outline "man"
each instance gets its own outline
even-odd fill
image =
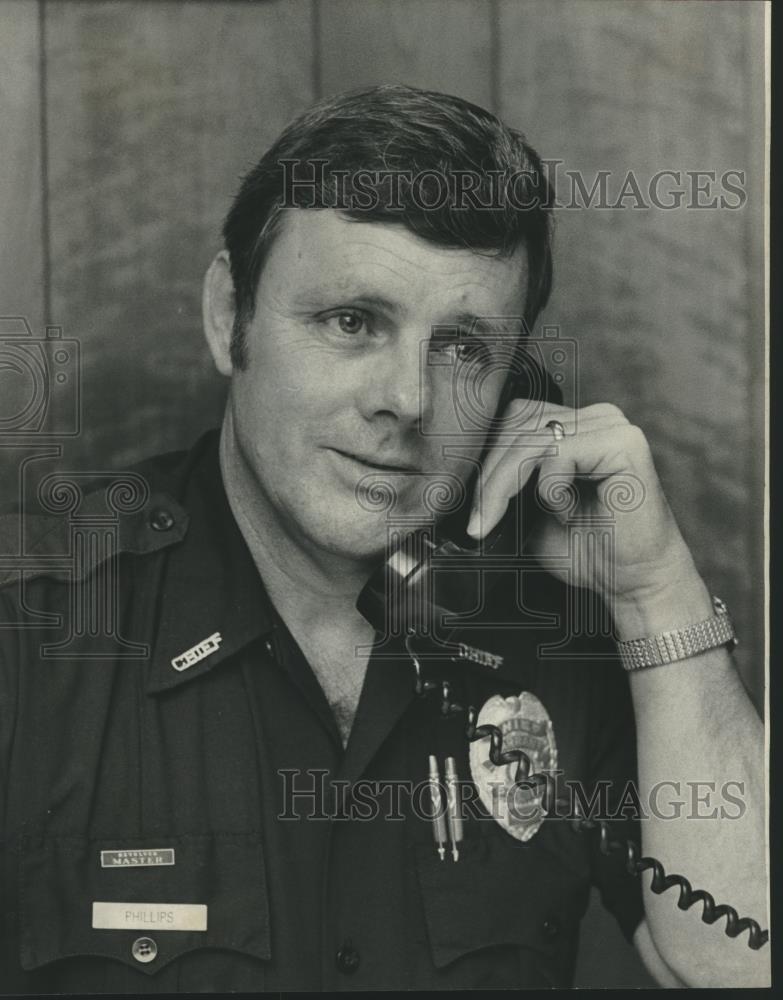
[[[139,496],[120,502],[116,488],[87,494],[73,513],[83,518],[122,508],[117,559],[88,548],[70,576],[50,566],[4,586],[0,719],[0,773],[3,783],[3,981],[11,991],[136,991],[564,986],[572,981],[578,928],[593,883],[663,985],[749,985],[765,982],[768,950],[748,948],[749,930],[733,938],[650,887],[650,872],[632,876],[572,809],[555,815],[564,790],[576,788],[582,807],[607,785],[615,819],[605,828],[622,844],[640,822],[643,852],[763,925],[765,906],[762,731],[728,655],[729,624],[701,579],[663,496],[643,434],[609,403],[572,411],[532,381],[526,334],[549,295],[551,195],[535,152],[490,114],[455,98],[401,87],[383,87],[326,100],[293,123],[245,180],[223,227],[226,245],[209,268],[204,287],[204,328],[218,372],[232,379],[223,427],[189,453],[150,461],[129,478]],[[496,525],[513,519],[526,541],[517,573],[480,563],[483,599],[456,629],[427,635],[426,606],[393,628],[359,610],[391,540],[463,527],[489,552]],[[695,821],[676,799],[691,781],[742,790],[732,819]],[[606,603],[629,673],[626,681],[612,638],[578,626],[571,595],[589,593]],[[55,552],[52,517],[32,527],[36,555]],[[110,619],[116,646],[107,653],[84,622]],[[594,539],[612,542],[609,558],[592,557]]]

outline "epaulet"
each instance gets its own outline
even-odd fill
[[[106,560],[125,553],[141,555],[157,552],[182,540],[186,535],[189,519],[187,512],[169,492],[153,490],[145,477],[135,472],[106,475],[101,486],[91,490],[83,488],[78,475],[59,480],[45,499],[43,512],[15,512],[0,514],[0,588],[23,577],[27,581],[36,577],[46,577],[67,582],[84,579]]]

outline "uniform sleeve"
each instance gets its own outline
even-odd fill
[[[603,663],[597,671],[590,722],[591,768],[594,781],[605,788],[605,797],[599,801],[608,805],[611,839],[623,842],[630,838],[640,844],[640,835],[635,722],[627,675],[617,661]],[[594,883],[599,890],[603,903],[615,916],[625,937],[630,941],[644,915],[641,880],[638,876],[627,873],[625,853],[615,852],[605,855],[601,852],[599,831],[595,829],[582,834],[591,838],[591,863]]]

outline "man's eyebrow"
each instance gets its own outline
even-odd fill
[[[451,326],[470,329],[479,325],[484,332],[491,331],[516,336],[522,331],[522,320],[516,317],[479,314],[468,312],[459,312],[450,319],[436,326],[447,329]]]
[[[334,285],[336,286],[321,286],[307,291],[304,297],[307,302],[312,298],[319,300],[326,299],[333,299],[336,303],[353,304],[377,309],[388,314],[399,315],[406,311],[406,305],[388,298],[381,294],[369,291],[362,291],[354,287]],[[446,328],[450,326],[471,326],[475,321],[480,321],[481,317],[469,312],[460,312],[453,315],[444,316],[443,320],[434,325]]]
[[[325,301],[331,301],[338,305],[351,303],[360,304],[379,309],[389,313],[399,313],[404,310],[404,306],[375,292],[363,291],[354,286],[336,284],[322,285],[305,289],[300,297],[302,301],[308,304],[313,303],[321,304]]]
[[[393,314],[399,314],[404,311],[404,307],[399,303],[376,294],[357,293],[347,296],[357,303],[375,308],[381,311]]]
[[[478,324],[488,318],[468,311],[458,313],[444,325],[452,324],[464,328],[472,328],[474,324]]]

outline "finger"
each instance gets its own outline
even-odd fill
[[[528,457],[535,459],[542,456],[553,449],[556,444],[552,430],[548,428],[541,435],[533,432],[522,434],[512,440],[499,441],[482,460],[480,479],[485,487],[499,468],[509,462],[516,466],[520,466],[527,461]]]
[[[536,494],[540,505],[557,519],[558,523],[565,524],[576,505],[578,499],[574,481],[577,468],[574,456],[561,453],[542,460],[536,490]]]
[[[528,480],[548,452],[552,451],[552,445],[548,441],[544,448],[529,446],[522,455],[517,449],[513,456],[506,454],[506,462],[498,463],[489,479],[477,483],[472,512],[467,531],[473,537],[485,537],[502,518],[508,506],[509,500],[523,489]]]
[[[503,415],[503,424],[497,433],[500,439],[491,447],[482,464],[482,473],[485,483],[498,463],[509,449],[532,447],[537,448],[554,440],[552,429],[545,426],[547,421],[557,419],[562,423],[568,434],[575,423],[575,411],[569,408],[552,404],[542,404],[541,401],[517,399],[511,401]]]
[[[619,408],[609,403],[594,404],[580,409],[575,409],[550,403],[526,400],[512,400],[504,414],[504,426],[500,433],[501,438],[489,451],[482,462],[482,478],[485,484],[497,465],[509,450],[546,442],[560,444],[554,437],[553,429],[546,426],[549,421],[556,420],[562,424],[566,438],[572,438],[575,434],[599,429],[627,425],[628,420]]]
[[[549,454],[552,446],[548,446],[545,453],[530,457],[515,467],[511,462],[499,467],[492,479],[487,483],[481,496],[481,504],[475,507],[467,531],[475,537],[485,537],[500,521],[507,511],[510,500],[521,492],[535,469],[540,469],[536,493],[541,507],[552,513],[560,523],[565,523],[576,502],[574,479],[576,472],[576,463],[573,456],[560,453]]]
[[[565,443],[564,452],[574,455],[578,472],[588,475],[598,484],[603,480],[611,476],[626,473],[641,474],[646,477],[653,467],[651,452],[644,433],[637,427],[626,422],[623,426],[586,432]]]
[[[622,473],[636,473],[644,463],[649,450],[641,432],[623,418],[623,422],[610,426],[601,426],[591,430],[581,429],[578,435],[547,443],[539,450],[530,442],[525,448],[505,446],[502,450],[501,461],[496,461],[488,477],[483,476],[477,487],[474,509],[467,531],[475,537],[483,537],[500,521],[512,496],[521,491],[533,471],[545,461],[554,463],[549,467],[554,475],[560,474],[564,477],[559,490],[570,490],[574,477],[578,473],[589,476],[598,483],[605,478]]]

